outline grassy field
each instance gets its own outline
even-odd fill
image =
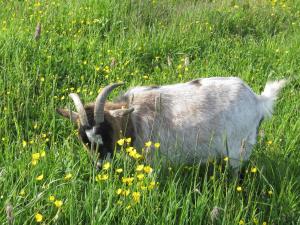
[[[10,1],[0,0],[0,224],[161,224],[226,224],[230,225],[257,224],[263,225],[300,224],[300,81],[300,0],[246,1],[203,1],[181,0],[144,1],[140,0],[28,1]],[[121,152],[101,171],[96,171],[84,149],[78,140],[73,125],[57,115],[55,109],[73,104],[67,95],[71,92],[77,92],[85,102],[94,101],[99,89],[110,83],[125,81],[124,91],[130,86],[174,83],[187,81],[196,78],[210,76],[239,76],[260,94],[267,80],[290,78],[290,82],[281,94],[273,117],[261,126],[259,139],[247,166],[244,180],[240,181],[229,175],[226,160],[222,159],[225,169],[215,163],[212,173],[206,173],[206,167],[190,167],[185,165],[151,166],[129,153],[125,143]],[[34,35],[38,23],[42,26],[40,35]],[[119,95],[117,90],[111,96]]]

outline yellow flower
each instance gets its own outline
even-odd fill
[[[140,193],[138,192],[134,192],[132,193],[132,197],[134,201],[134,202],[139,203],[140,201]]]
[[[269,145],[270,145],[274,142],[270,140],[266,143]]]
[[[120,139],[117,141],[118,145],[123,146],[124,145],[125,139]]]
[[[100,175],[100,174],[96,176],[96,181],[104,181],[108,179],[109,178],[108,174],[106,174]]]
[[[63,201],[59,200],[56,200],[54,203],[54,205],[58,208],[59,208],[63,205]]]
[[[56,198],[52,195],[49,196],[49,201],[52,201],[52,203],[55,199]]]
[[[35,216],[36,223],[37,222],[42,222],[43,218],[43,215],[39,213],[38,212]]]
[[[25,147],[27,146],[27,143],[24,139],[22,142],[22,146]]]
[[[45,157],[46,155],[46,151],[45,150],[41,150],[40,153],[40,157]]]
[[[145,145],[146,147],[150,147],[152,144],[152,142],[150,141],[146,142]]]
[[[269,190],[268,193],[270,196],[274,193],[273,192],[272,190]]]
[[[129,185],[132,185],[133,180],[134,182],[134,177],[122,177],[122,182]]]
[[[25,194],[25,190],[23,189],[22,188],[19,194],[20,196],[24,196]]]
[[[154,144],[154,146],[157,150],[160,146],[160,142],[159,144],[158,142]]]
[[[43,138],[46,138],[47,136],[44,132],[42,135]]]
[[[251,173],[256,173],[257,172],[257,168],[256,167],[252,167],[251,169]]]
[[[64,179],[66,180],[70,180],[72,178],[72,174],[70,173],[69,173],[65,175]]]
[[[36,180],[40,181],[43,180],[44,176],[43,174],[42,174],[38,176],[37,175]]]
[[[244,225],[245,224],[244,220],[240,220],[239,223],[239,225]]]
[[[267,225],[267,222],[263,222],[262,225]]]
[[[242,190],[242,187],[241,186],[237,186],[236,190],[239,192],[243,191]]]
[[[31,162],[31,163],[34,167],[38,162],[38,160],[34,160],[34,158]]]
[[[125,139],[126,143],[131,143],[132,139],[130,137]]]
[[[144,167],[144,165],[142,163],[140,166],[139,164],[136,168],[136,171],[139,172],[143,171]]]
[[[123,190],[122,193],[123,196],[128,196],[130,194],[130,190]]]
[[[40,158],[40,153],[33,153],[32,155],[32,159],[35,160],[39,160]]]
[[[116,192],[118,196],[119,195],[122,193],[122,189],[120,187],[119,190],[118,188]]]
[[[146,166],[143,168],[144,172],[148,174],[152,172],[153,170],[150,166]]]
[[[135,150],[134,149],[133,147],[127,147],[126,150],[127,153],[130,153]]]
[[[260,223],[259,222],[258,219],[254,217],[253,219],[253,223],[256,224]]]
[[[138,174],[137,176],[138,180],[142,180],[145,176],[144,174]]]
[[[108,170],[110,168],[111,164],[108,162],[107,162],[103,164],[103,170]]]
[[[155,188],[158,183],[154,182],[156,181],[151,181],[149,185],[148,184],[148,189],[151,190]]]
[[[118,173],[122,173],[123,171],[123,169],[121,168],[119,168],[115,170],[117,174]]]
[[[227,157],[225,157],[224,160],[226,162],[230,159]]]

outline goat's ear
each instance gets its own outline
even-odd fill
[[[78,117],[78,113],[70,110],[68,109],[62,109],[60,108],[56,110],[58,114],[59,114],[64,117],[71,120],[72,122],[77,123]]]
[[[131,108],[127,109],[123,109],[109,110],[109,114],[114,117],[122,117],[127,115],[133,112],[134,110],[134,108]]]

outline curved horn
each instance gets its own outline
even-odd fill
[[[94,111],[94,118],[96,125],[98,125],[104,121],[104,107],[106,99],[111,91],[117,87],[122,85],[125,83],[117,83],[106,86],[101,92],[100,92],[96,99]]]
[[[77,110],[80,122],[82,126],[89,126],[89,125],[86,112],[82,103],[78,95],[74,93],[70,93],[72,94],[69,94],[69,96],[73,101],[75,105],[76,110]]]

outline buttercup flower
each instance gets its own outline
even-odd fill
[[[37,175],[36,180],[40,181],[43,180],[44,176],[43,174],[42,174],[38,176]]]
[[[40,158],[40,153],[33,153],[32,155],[32,159],[35,160],[39,160]]]
[[[140,196],[141,196],[139,192],[133,192],[132,195],[132,197],[135,203],[139,203],[140,201]]]
[[[97,180],[95,181],[104,181],[108,179],[109,178],[108,174],[99,175],[101,174],[97,175],[95,179]]]
[[[148,174],[152,172],[153,170],[150,166],[146,166],[143,168],[144,172]]]
[[[58,208],[60,208],[63,204],[64,203],[60,200],[56,200],[54,203],[54,205]]]
[[[123,146],[124,145],[125,139],[120,139],[117,141],[118,145]]]
[[[39,213],[38,212],[35,216],[36,223],[37,222],[42,222],[43,218],[43,215]]]
[[[239,186],[235,189],[239,192],[243,191],[242,190],[242,188],[243,187]]]
[[[145,145],[146,147],[150,147],[152,144],[152,142],[150,141],[146,142]]]
[[[158,142],[154,144],[154,146],[157,150],[160,146],[160,142],[159,144]]]
[[[72,178],[72,174],[70,173],[69,173],[65,175],[64,179],[66,180],[70,180]]]
[[[136,171],[139,172],[143,171],[144,167],[144,165],[142,163],[140,166],[139,164],[136,168]]]
[[[104,164],[102,168],[104,170],[108,170],[110,167],[112,165],[108,162],[104,163]]]
[[[122,173],[123,171],[123,169],[121,168],[119,168],[115,170],[117,174],[118,173]]]
[[[52,203],[55,199],[56,198],[52,195],[49,196],[49,201],[52,201]]]

